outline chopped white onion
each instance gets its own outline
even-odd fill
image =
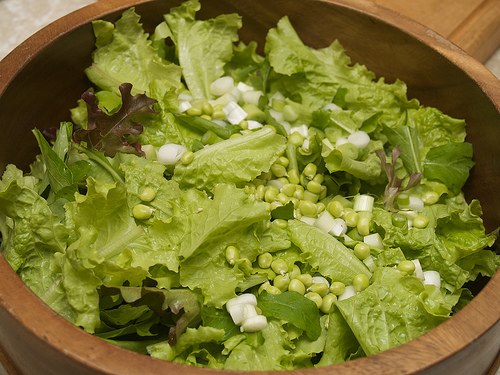
[[[256,332],[261,330],[267,327],[267,318],[263,315],[257,315],[255,316],[254,316],[244,320],[241,325],[240,330],[243,332]]]
[[[435,285],[439,290],[441,287],[441,278],[439,272],[431,270],[427,271],[423,272],[424,279],[423,281],[424,285]]]
[[[244,320],[252,317],[257,315],[257,312],[254,305],[249,304],[241,303],[239,304],[234,305],[229,309],[229,313],[234,323],[238,325],[242,323]]]
[[[234,81],[232,77],[228,76],[224,76],[219,78],[212,82],[210,86],[210,91],[213,95],[217,96],[221,96],[227,93],[231,92],[231,91],[234,87]]]
[[[227,121],[234,125],[238,124],[242,121],[248,116],[247,112],[242,109],[235,101],[231,101],[223,108],[223,112],[227,115],[226,116]]]
[[[414,263],[415,267],[415,276],[422,280],[424,280],[424,274],[419,260],[417,259],[415,259],[411,261]]]
[[[308,150],[309,152],[309,147],[310,143],[309,139],[304,139],[302,146],[301,146],[303,150],[307,152]]]
[[[372,255],[369,256],[363,260],[363,262],[370,271],[373,272],[377,267],[374,261],[374,259]]]
[[[347,141],[355,145],[357,148],[362,149],[366,148],[369,143],[370,139],[369,135],[366,132],[362,131],[356,131],[348,136]]]
[[[176,163],[181,157],[183,153],[187,151],[185,147],[181,145],[170,143],[172,144],[166,144],[160,147],[160,148],[157,152],[157,160],[161,163],[165,165],[172,165]]]
[[[260,128],[264,127],[263,126],[263,124],[262,124],[257,121],[253,120],[249,120],[247,121],[248,125],[248,129],[252,130]]]
[[[346,222],[342,219],[340,218],[336,218],[334,227],[329,231],[329,233],[335,236],[343,236],[347,231],[347,226]]]
[[[333,103],[329,103],[325,105],[324,105],[322,109],[325,110],[329,110],[333,111],[338,110],[342,110],[342,108],[337,105]]]
[[[179,113],[183,113],[184,112],[193,106],[191,104],[189,101],[180,101],[179,104],[178,109]]]
[[[304,216],[302,216],[299,220],[307,224],[317,226],[315,225],[317,220],[317,219],[312,217]]]
[[[344,144],[348,143],[350,142],[346,139],[348,138],[343,137],[339,137],[336,141],[335,146],[335,148],[340,148],[338,147]]]
[[[374,248],[379,249],[384,249],[383,241],[381,237],[378,233],[375,233],[365,236],[363,242],[367,245]]]
[[[345,289],[344,293],[338,296],[338,301],[341,301],[349,298],[356,295],[356,290],[355,292],[354,286],[348,285],[350,286],[346,286]]]
[[[416,211],[421,212],[424,210],[424,202],[419,197],[413,196],[409,196],[409,203],[406,205],[402,205],[398,203],[398,208],[402,210],[412,210]]]
[[[226,123],[225,121],[216,119],[212,119],[211,121],[220,126],[224,128],[225,128],[227,124]]]
[[[281,123],[282,122],[284,121],[283,115],[284,114],[280,111],[275,110],[271,108],[269,110],[269,114],[277,121]]]
[[[231,309],[233,305],[240,304],[249,304],[255,306],[257,306],[257,300],[255,296],[251,293],[245,293],[240,295],[229,300],[226,304],[226,308],[227,310]]]
[[[334,228],[335,224],[335,220],[331,214],[327,211],[325,209],[319,216],[317,220],[315,220],[314,225],[328,233],[329,232]]]
[[[236,86],[240,91],[242,93],[247,92],[253,90],[254,90],[252,86],[248,85],[243,82],[239,82]]]
[[[293,134],[294,132],[298,132],[302,137],[307,138],[308,136],[308,127],[305,125],[299,125],[301,126],[291,127],[290,130],[290,134]]]
[[[242,94],[242,98],[245,103],[252,104],[257,106],[260,98],[263,94],[261,91],[255,90],[251,90],[249,91],[243,91]]]
[[[178,95],[178,99],[181,103],[181,101],[192,101],[193,99],[193,98],[190,94],[186,93],[181,93]]]
[[[353,209],[356,211],[361,211],[372,212],[374,201],[374,197],[369,195],[363,195],[358,195],[354,198],[354,202]]]

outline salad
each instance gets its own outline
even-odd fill
[[[33,130],[41,151],[27,173],[9,164],[0,181],[1,252],[25,283],[52,309],[87,332],[122,347],[165,360],[197,366],[241,370],[282,370],[329,365],[375,354],[410,341],[447,320],[473,298],[468,284],[479,277],[492,277],[500,265],[500,256],[490,250],[498,234],[485,232],[478,200],[466,201],[461,190],[474,164],[472,145],[466,142],[466,123],[408,98],[404,82],[387,83],[362,65],[352,64],[338,40],[320,50],[304,45],[287,16],[268,32],[261,54],[256,42],[244,43],[237,36],[243,20],[236,14],[225,14],[209,20],[198,20],[199,0],[188,0],[168,13],[150,36],[145,32],[133,7],[114,24],[103,20],[93,22],[96,44],[92,64],[85,72],[92,84],[71,111],[71,121],[43,131]]]

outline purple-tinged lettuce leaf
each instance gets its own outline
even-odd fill
[[[143,125],[133,120],[132,117],[137,114],[150,113],[154,113],[153,107],[155,100],[148,97],[144,94],[139,94],[133,97],[131,94],[132,84],[125,83],[120,86],[120,91],[122,95],[122,105],[120,109],[111,115],[108,115],[98,107],[95,94],[89,91],[85,92],[81,98],[87,103],[88,113],[88,123],[86,129],[78,129],[73,134],[73,139],[77,144],[85,143],[87,147],[101,151],[107,156],[112,157],[118,152],[142,155],[141,146],[139,142],[130,143],[127,138],[127,135],[137,135],[142,133],[143,129]]]

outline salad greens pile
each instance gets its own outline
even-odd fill
[[[286,16],[267,35],[262,55],[258,53],[257,42],[243,43],[237,36],[243,20],[233,13],[202,21],[195,17],[201,6],[198,0],[189,0],[169,12],[151,35],[146,34],[134,9],[128,9],[116,23],[95,20],[96,51],[86,73],[92,85],[71,111],[72,121],[46,131],[33,130],[41,151],[28,174],[9,164],[0,182],[1,252],[22,279],[50,308],[82,329],[112,343],[151,356],[190,365],[243,370],[281,370],[328,365],[378,353],[418,337],[449,318],[473,298],[467,286],[479,276],[491,277],[500,266],[500,257],[490,250],[498,234],[485,232],[478,200],[466,201],[461,191],[473,165],[471,144],[465,142],[465,123],[407,97],[405,83],[380,80],[363,65],[352,64],[338,40],[320,50],[304,45]],[[252,315],[262,316],[263,325],[238,324],[226,304],[244,293],[257,297]]]

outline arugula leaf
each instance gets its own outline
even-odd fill
[[[386,127],[384,129],[384,133],[393,147],[398,146],[401,151],[401,159],[405,168],[409,174],[422,173],[418,132],[416,129],[406,126],[401,126],[394,128]]]
[[[315,303],[299,293],[290,291],[274,295],[263,291],[258,298],[258,306],[262,311],[263,315],[286,321],[305,332],[310,340],[316,340],[321,334],[321,328],[318,309]]]
[[[73,134],[74,141],[80,145],[83,141],[88,147],[101,151],[107,156],[113,156],[118,152],[142,155],[141,146],[139,142],[129,143],[126,136],[140,134],[143,129],[142,125],[132,120],[133,115],[144,113],[154,113],[153,105],[155,100],[147,97],[145,94],[131,95],[132,84],[127,83],[120,85],[120,90],[122,97],[122,106],[118,111],[109,116],[97,106],[95,93],[88,91],[82,95],[82,99],[87,103],[88,113],[88,124],[86,129],[78,129]]]
[[[473,152],[472,144],[466,142],[462,143],[451,143],[432,148],[428,151],[425,157],[423,175],[428,179],[433,180],[437,180],[445,184],[454,194],[458,194],[469,177],[469,170],[475,165],[472,160]]]

